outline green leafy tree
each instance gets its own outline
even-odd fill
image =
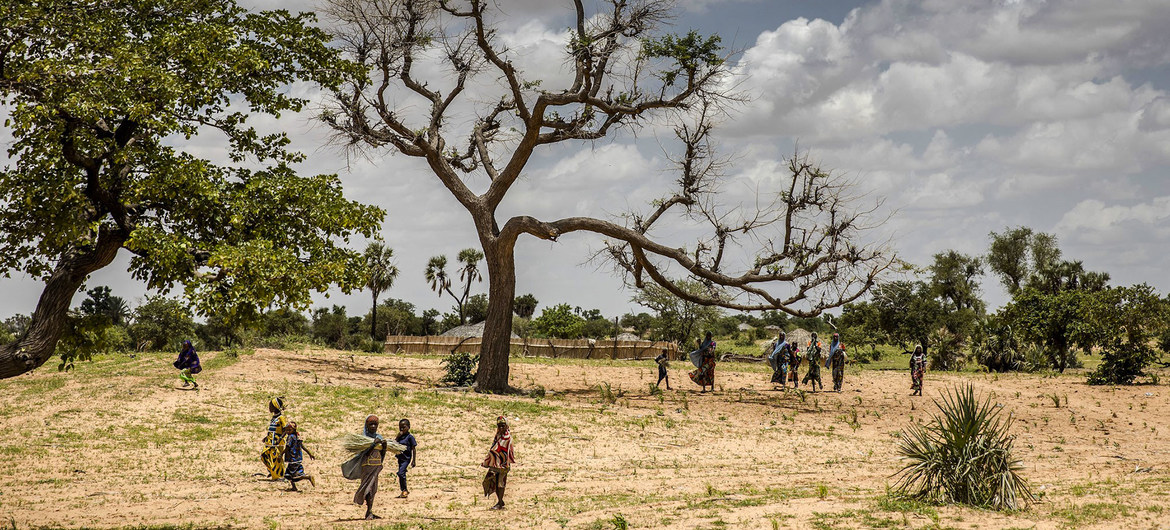
[[[310,320],[302,313],[288,308],[280,308],[263,313],[258,323],[262,337],[294,337],[308,335]]]
[[[951,250],[935,255],[933,263],[929,268],[931,292],[935,296],[947,301],[958,311],[969,309],[982,314],[985,305],[979,296],[980,289],[978,279],[983,273],[983,266],[979,257],[965,255]]]
[[[841,180],[802,159],[792,159],[786,179],[755,212],[743,213],[739,203],[720,204],[720,161],[709,143],[714,117],[732,94],[726,81],[729,71],[717,36],[673,35],[663,30],[672,13],[672,0],[565,2],[574,14],[562,53],[573,79],[553,87],[526,76],[494,26],[504,16],[487,0],[327,0],[343,49],[365,69],[348,79],[322,117],[351,148],[385,149],[420,159],[470,216],[485,260],[490,301],[476,382],[478,391],[506,391],[509,387],[509,340],[516,289],[515,247],[522,235],[552,241],[575,232],[595,233],[608,241],[602,253],[634,288],[657,284],[693,302],[744,311],[775,309],[808,317],[857,299],[893,261],[886,248],[862,244],[859,236],[869,223]],[[607,220],[583,215],[545,221],[521,212],[500,219],[498,209],[516,187],[538,187],[542,175],[526,171],[533,156],[558,144],[592,142],[614,136],[618,131],[667,117],[679,118],[678,184],[640,211]],[[679,243],[655,228],[682,219],[701,222],[705,233],[697,239]],[[730,296],[718,289],[689,293],[670,277],[734,290]],[[491,94],[502,83],[501,95],[485,98],[483,84]]]
[[[721,311],[716,307],[700,304],[691,300],[677,296],[669,289],[655,285],[648,285],[633,296],[632,301],[650,309],[655,312],[653,328],[655,336],[662,340],[674,341],[685,346],[691,344],[700,334],[702,328],[718,320],[721,316]],[[703,293],[706,288],[698,282],[687,280],[675,282],[685,293]]]
[[[422,312],[420,323],[421,329],[420,333],[423,335],[431,335],[439,333],[438,325],[439,326],[438,316],[440,316],[440,312],[435,309],[428,309]]]
[[[335,242],[354,234],[371,235],[385,213],[344,199],[337,176],[302,177],[289,167],[304,157],[288,150],[285,134],[262,135],[249,125],[253,116],[299,111],[306,103],[286,87],[306,79],[331,88],[353,67],[340,59],[311,15],[278,11],[249,13],[230,0],[91,3],[66,0],[0,3],[0,99],[9,108],[10,161],[0,175],[0,273],[21,272],[43,279],[45,285],[26,334],[0,349],[0,378],[12,377],[40,366],[51,356],[66,327],[70,302],[88,275],[110,264],[122,249],[131,253],[130,273],[162,293],[180,285],[202,316],[252,314],[258,307],[307,305],[311,294],[338,282],[344,290],[360,287],[360,256]],[[231,164],[220,165],[183,148],[197,137],[225,145]],[[82,351],[71,346],[62,350],[65,364]]]
[[[573,312],[572,308],[567,304],[559,304],[554,306],[543,309],[541,315],[532,320],[532,330],[538,336],[543,337],[569,339],[580,338],[585,320]]]
[[[100,286],[87,291],[88,298],[83,301],[80,306],[80,313],[87,316],[94,316],[103,318],[112,325],[122,326],[127,322],[130,316],[130,307],[123,298],[111,295],[111,289],[106,286]]]
[[[167,350],[177,350],[182,341],[191,339],[194,335],[196,326],[189,308],[179,300],[162,296],[151,296],[134,310],[133,321],[128,330],[137,350],[142,351]]]
[[[489,302],[488,298],[486,294],[477,294],[470,297],[466,303],[465,310],[467,322],[471,324],[482,322],[486,319]]]
[[[622,316],[619,323],[626,328],[632,328],[639,337],[644,336],[651,328],[653,324],[653,318],[649,313],[641,312],[636,314],[628,313]]]
[[[539,301],[531,294],[526,294],[516,297],[513,303],[513,311],[516,316],[527,319],[531,319],[534,314]]]
[[[989,268],[998,277],[1010,295],[1018,291],[1031,274],[1031,265],[1029,259],[1029,250],[1031,246],[1033,231],[1027,227],[1018,227],[1005,230],[1002,234],[994,232],[990,233],[991,243],[986,260]]]
[[[1108,312],[1104,297],[1099,293],[1077,290],[1061,291],[1054,294],[1044,293],[1029,286],[1016,293],[1011,302],[1001,312],[1005,320],[1012,324],[1024,340],[1042,347],[1052,366],[1062,372],[1069,367],[1077,364],[1074,348],[1088,350],[1101,343],[1108,334],[1103,316]]]
[[[390,288],[400,272],[393,259],[393,250],[380,241],[375,241],[368,245],[364,254],[366,281],[365,288],[371,292],[373,301],[372,300],[370,337],[376,340],[377,306],[378,296]]]
[[[1088,378],[1089,384],[1131,384],[1139,377],[1148,375],[1146,369],[1158,359],[1158,352],[1152,347],[1160,329],[1164,329],[1170,321],[1170,309],[1158,296],[1152,287],[1144,284],[1128,287],[1120,287],[1098,292],[1097,297],[1102,298],[1104,313],[1102,317],[1105,336],[1102,342],[1102,362]]]

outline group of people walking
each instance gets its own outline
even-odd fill
[[[827,352],[815,332],[811,334],[811,338],[802,351],[798,344],[788,342],[785,332],[780,332],[773,344],[766,360],[773,371],[771,382],[785,389],[789,381],[795,389],[802,383],[811,385],[814,391],[824,388],[820,370],[822,366],[830,369],[834,392],[841,392],[844,380],[844,369],[847,358],[845,347],[840,340],[839,334],[834,333]],[[803,380],[798,377],[802,360],[808,366]]]
[[[366,505],[365,520],[380,519],[374,512],[374,503],[379,487],[379,478],[389,454],[393,454],[397,464],[397,474],[400,491],[398,498],[405,499],[411,495],[407,485],[407,472],[417,465],[417,441],[412,433],[409,419],[404,418],[398,421],[398,432],[391,441],[378,432],[380,422],[376,415],[368,415],[363,424],[361,434],[366,442],[347,462],[341,464],[342,474],[347,479],[360,481],[352,499],[356,505]],[[297,483],[305,479],[315,486],[315,480],[304,468],[302,453],[316,459],[305,445],[298,432],[296,423],[288,420],[285,414],[286,403],[282,397],[275,397],[269,403],[270,418],[260,457],[271,480],[288,480],[290,491],[298,491]],[[504,496],[508,472],[515,460],[512,437],[507,421],[502,415],[496,419],[496,433],[487,455],[481,464],[487,471],[483,481],[484,496],[495,494],[497,501],[491,509],[504,509]]]
[[[833,333],[830,343],[826,350],[817,333],[812,333],[809,341],[802,347],[795,342],[788,342],[786,333],[781,331],[778,336],[768,347],[765,359],[773,371],[770,382],[784,389],[791,383],[794,389],[803,384],[810,385],[813,391],[824,389],[821,373],[821,367],[829,368],[834,392],[841,392],[843,387],[847,353],[838,333]],[[716,362],[716,345],[711,332],[707,332],[697,349],[688,353],[688,360],[695,366],[695,370],[688,373],[691,380],[700,386],[703,393],[710,387],[713,391]],[[912,395],[922,395],[922,381],[927,362],[920,344],[911,355],[910,366]],[[660,386],[665,380],[667,389],[671,389],[668,370],[670,360],[665,352],[654,359],[658,369],[658,379],[654,386]],[[800,377],[801,364],[806,366],[804,378]]]

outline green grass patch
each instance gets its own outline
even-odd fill
[[[1078,505],[1069,505],[1052,511],[1053,516],[1064,520],[1063,528],[1076,528],[1087,525],[1091,525],[1132,515],[1136,508],[1128,505],[1116,502],[1100,502],[1098,503],[1089,503]]]

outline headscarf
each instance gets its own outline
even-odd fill
[[[839,333],[834,333],[832,336],[831,343],[829,349],[829,354],[825,360],[825,367],[829,367],[831,363],[833,357],[840,348],[840,344]]]
[[[282,397],[275,397],[269,402],[270,409],[275,409],[279,412],[283,412],[285,406]]]
[[[499,434],[494,438],[492,446],[489,452],[492,455],[499,455],[495,457],[503,460],[502,465],[497,467],[507,467],[507,464],[515,462],[514,453],[510,429],[504,416],[497,416],[497,428],[502,426],[504,430],[503,434]]]
[[[193,352],[195,351],[192,344],[190,340],[184,340],[182,343],[182,353]]]
[[[778,336],[776,345],[771,353],[768,357],[768,361],[774,371],[778,369],[778,357],[780,353],[788,344],[786,339],[786,335],[784,332],[780,332]]]
[[[378,417],[372,414],[368,415],[363,425],[363,433],[366,437],[378,439],[382,436],[379,435],[381,434],[373,433],[369,430],[370,423],[380,423]]]

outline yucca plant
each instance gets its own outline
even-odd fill
[[[958,503],[1000,510],[1024,509],[1034,498],[1025,479],[1019,473],[1023,466],[1013,455],[1014,436],[1008,434],[1013,420],[1010,414],[1005,415],[987,398],[979,401],[972,386],[967,384],[947,391],[935,403],[939,410],[928,425],[914,424],[901,432],[898,451],[906,465],[896,474],[898,478],[895,488],[902,495],[923,501],[935,503]]]

